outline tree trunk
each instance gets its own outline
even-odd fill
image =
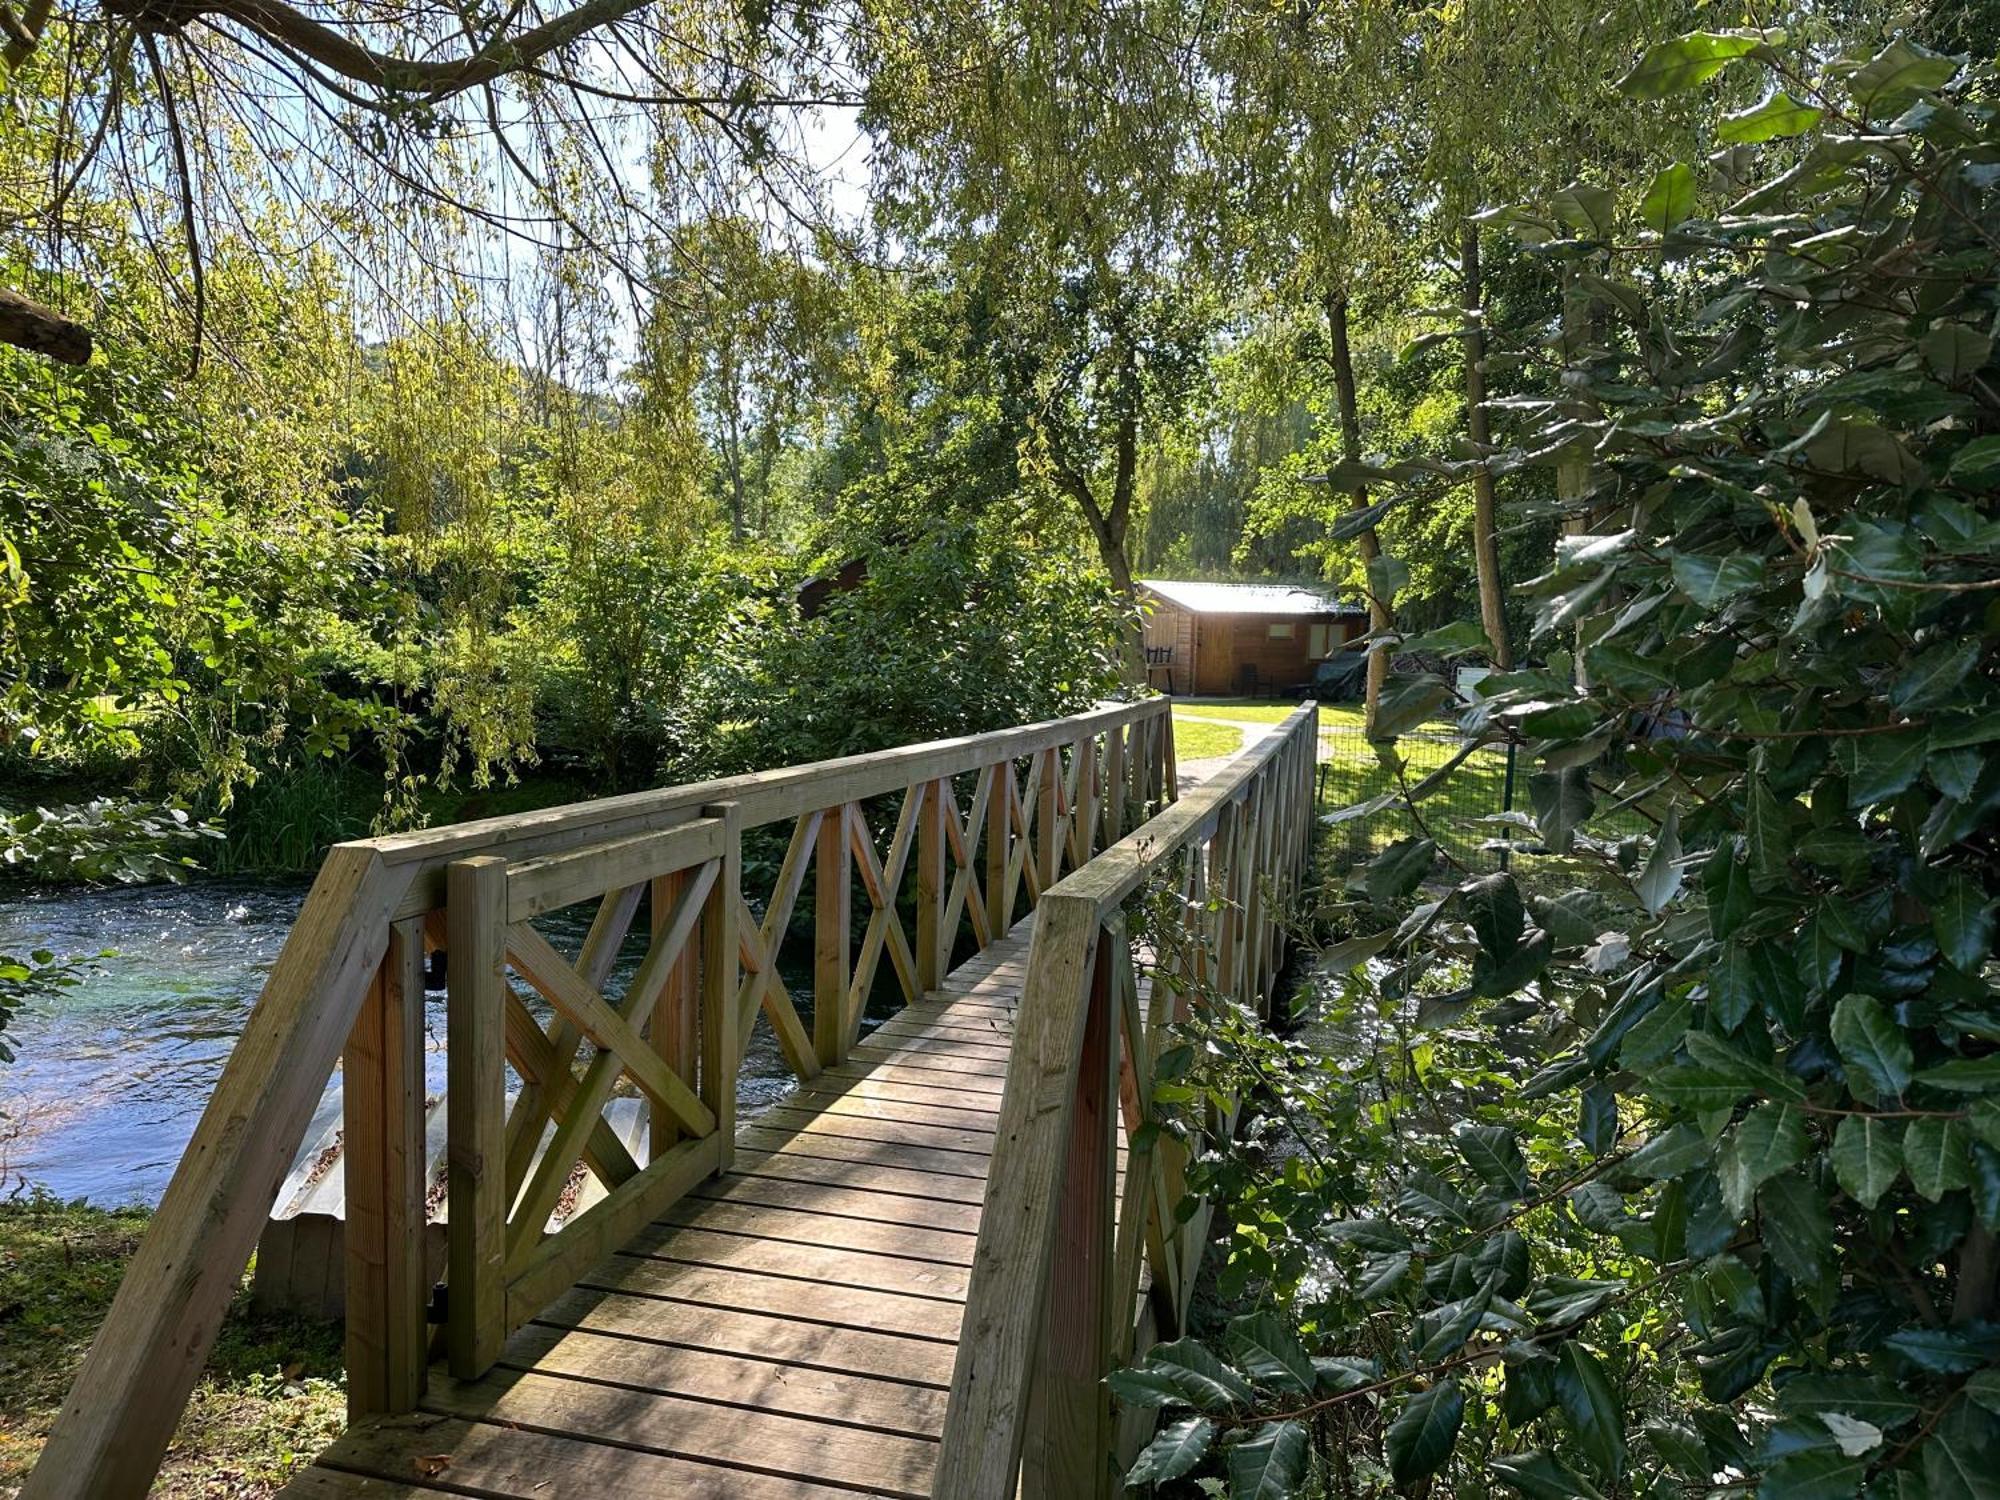
[[[1491,646],[1494,667],[1506,671],[1512,663],[1505,622],[1497,545],[1496,501],[1492,476],[1486,462],[1492,449],[1484,373],[1486,350],[1483,323],[1478,226],[1469,221],[1464,226],[1461,245],[1465,387],[1468,431],[1480,465],[1474,476],[1474,549],[1482,622]]]
[[[63,317],[47,307],[13,291],[0,288],[0,341],[73,365],[88,364],[92,350],[92,335],[88,329]]]
[[[1356,384],[1351,357],[1347,294],[1343,291],[1328,291],[1325,300],[1331,360],[1336,390],[1343,456],[1350,461],[1360,458],[1361,442]],[[1388,649],[1378,643],[1367,657],[1365,687],[1365,727],[1372,736],[1381,692],[1388,666]],[[1394,630],[1392,601],[1377,595],[1372,577],[1366,581],[1371,630],[1378,638]],[[1382,555],[1377,533],[1372,526],[1357,535],[1357,548],[1366,566]],[[1369,503],[1366,485],[1357,482],[1352,491],[1352,509],[1364,510]]]

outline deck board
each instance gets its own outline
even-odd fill
[[[450,1493],[514,1497],[675,1495],[686,1500],[801,1500],[858,1494],[928,1496],[959,1332],[1028,940],[1026,924],[949,976],[937,994],[868,1032],[845,1061],[738,1128],[733,1170],[704,1184],[596,1267],[508,1343],[498,1366],[481,1381],[459,1382],[434,1368],[421,1412],[356,1424],[285,1492],[295,1500]]]

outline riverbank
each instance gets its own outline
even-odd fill
[[[346,1411],[339,1325],[257,1313],[248,1306],[247,1289],[233,1304],[152,1493],[156,1500],[224,1496],[244,1500],[271,1495],[342,1429]],[[0,1496],[12,1496],[31,1467],[100,1322],[151,1214],[143,1209],[106,1210],[32,1193],[0,1202]]]

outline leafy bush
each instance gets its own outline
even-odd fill
[[[1653,47],[1622,86],[1642,98],[1697,86],[1730,66],[1770,70],[1768,99],[1721,121],[1709,187],[1727,206],[1698,219],[1702,174],[1683,164],[1619,193],[1589,183],[1500,215],[1562,278],[1568,310],[1539,353],[1567,370],[1519,461],[1556,467],[1566,528],[1554,570],[1531,586],[1546,664],[1488,680],[1467,728],[1525,747],[1538,844],[1588,874],[1554,895],[1446,870],[1425,838],[1392,845],[1347,884],[1324,982],[1338,1030],[1307,1045],[1275,1041],[1225,1009],[1188,1055],[1177,1098],[1266,1086],[1300,1146],[1281,1159],[1201,1164],[1231,1234],[1223,1287],[1283,1311],[1234,1324],[1224,1352],[1181,1342],[1116,1380],[1127,1399],[1195,1408],[1141,1458],[1137,1478],[1185,1473],[1220,1440],[1234,1494],[1279,1495],[1304,1483],[1314,1433],[1328,1440],[1327,1492],[1502,1484],[1531,1497],[1752,1489],[1769,1498],[1992,1496],[2000,1479],[2000,1017],[1994,959],[2000,707],[1995,675],[2000,379],[1992,358],[2000,291],[2000,139],[1990,73],[1900,42],[1805,76],[1761,33],[1698,33]],[[1650,832],[1607,835],[1605,818],[1636,808]],[[1443,702],[1441,678],[1404,689]]]
[[[222,837],[219,830],[193,820],[183,808],[109,799],[95,799],[85,803],[0,814],[0,868],[15,876],[54,883],[68,881],[132,883],[183,878],[197,863],[185,850],[199,839]]]

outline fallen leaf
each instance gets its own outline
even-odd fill
[[[452,1462],[451,1456],[446,1454],[416,1455],[412,1460],[414,1466],[422,1477],[436,1477],[449,1468]]]

